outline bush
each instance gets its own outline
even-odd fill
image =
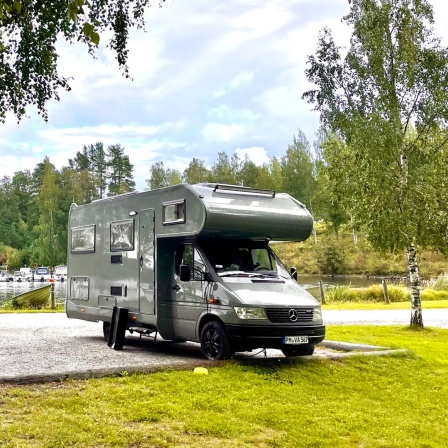
[[[383,289],[381,285],[372,285],[366,288],[352,288],[348,286],[337,286],[332,288],[328,288],[326,292],[325,299],[326,303],[337,303],[346,302],[357,303],[375,303],[384,302]],[[410,301],[410,292],[409,288],[393,285],[388,285],[388,294],[390,302],[406,302]],[[431,289],[425,289],[421,291],[421,300],[429,301],[444,300],[448,300],[448,290],[443,291]]]
[[[423,284],[428,288],[436,290],[448,290],[448,273],[444,273],[439,275],[435,278],[431,278]]]
[[[326,244],[320,248],[317,252],[317,257],[316,261],[322,274],[338,275],[345,273],[345,256],[344,252],[341,248],[337,243],[333,241]]]

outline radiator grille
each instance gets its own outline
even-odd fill
[[[266,315],[271,322],[278,323],[307,323],[313,321],[313,308],[265,308]]]

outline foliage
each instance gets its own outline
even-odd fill
[[[352,288],[348,286],[338,286],[327,289],[325,296],[326,303],[342,303],[346,302],[359,303],[378,303],[385,302],[385,300],[382,286],[378,284],[363,288]],[[388,285],[387,287],[389,300],[391,303],[402,302],[409,302],[410,298],[410,294],[409,289],[402,286]],[[422,300],[429,301],[433,301],[448,300],[448,290],[438,291],[430,289],[425,289],[421,291]]]
[[[385,2],[370,0],[355,0],[350,3],[350,13],[342,20],[353,29],[350,48],[343,59],[342,49],[335,44],[330,29],[325,29],[320,33],[316,54],[308,58],[307,78],[318,87],[302,95],[320,111],[322,121],[334,134],[325,145],[325,159],[339,179],[338,196],[346,198],[346,205],[355,222],[362,224],[367,231],[369,239],[376,249],[394,251],[406,248],[414,241],[426,246],[440,245],[440,232],[434,232],[435,203],[444,204],[434,197],[435,168],[439,166],[447,145],[446,124],[448,117],[448,52],[432,34],[433,12],[426,0],[393,0]]]
[[[344,253],[341,249],[339,245],[335,241],[331,241],[324,245],[319,247],[317,251],[317,263],[322,274],[329,274],[334,275],[343,274],[345,271],[345,264]]]
[[[441,274],[440,274],[436,277],[431,278],[425,282],[425,287],[430,288],[436,290],[448,290],[448,273],[446,272]]]
[[[125,76],[129,76],[127,64],[128,54],[128,38],[130,29],[145,27],[144,13],[149,6],[148,0],[70,0],[55,0],[48,2],[13,0],[0,0],[0,71],[2,78],[0,85],[0,121],[5,121],[6,111],[12,111],[19,121],[25,114],[27,105],[35,105],[44,119],[48,119],[46,104],[50,99],[59,99],[59,90],[70,90],[68,79],[59,75],[57,67],[58,54],[56,47],[57,39],[61,37],[71,43],[82,42],[86,47],[88,52],[93,55],[100,42],[100,34],[106,34],[110,36],[107,47],[115,53],[118,64]]]
[[[4,447],[24,446],[42,447],[55,446],[87,447],[150,446],[232,447],[236,446],[285,447],[310,446],[320,447],[387,446],[401,447],[418,446],[445,447],[448,443],[448,435],[446,431],[448,388],[444,379],[448,374],[448,330],[428,329],[416,332],[402,327],[333,326],[328,328],[328,339],[408,349],[410,353],[397,356],[357,356],[338,360],[327,359],[295,360],[280,358],[274,360],[247,358],[208,367],[209,375],[195,375],[192,367],[185,370],[164,369],[151,374],[132,374],[124,370],[117,377],[63,382],[25,386],[3,385],[2,390],[2,411],[5,417],[1,420],[0,443]],[[415,409],[420,409],[419,424],[415,423]]]
[[[107,150],[107,157],[108,161],[107,165],[108,173],[107,177],[109,181],[108,186],[109,191],[107,196],[112,196],[132,191],[134,190],[135,184],[133,177],[133,165],[130,163],[129,156],[124,153],[124,148],[118,144],[110,145]]]

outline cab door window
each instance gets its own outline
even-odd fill
[[[186,265],[190,266],[191,276],[191,280],[203,280],[203,273],[205,270],[205,264],[198,250],[191,244],[185,244],[177,247],[176,254],[176,272],[179,276],[180,265]]]

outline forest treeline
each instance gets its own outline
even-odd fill
[[[103,142],[84,146],[67,165],[58,170],[47,157],[32,170],[19,171],[0,180],[0,264],[12,270],[22,266],[57,265],[66,263],[68,211],[72,203],[85,204],[98,199],[132,191],[135,189],[133,166],[125,152],[125,148],[118,144],[105,148]],[[325,188],[319,186],[321,179],[319,165],[323,163],[319,156],[314,156],[310,145],[303,132],[299,131],[281,158],[271,157],[269,162],[259,166],[246,157],[242,159],[236,154],[230,155],[225,152],[218,152],[216,162],[208,169],[204,161],[194,158],[183,172],[171,168],[160,161],[153,163],[149,171],[147,182],[148,190],[185,182],[192,184],[203,182],[218,182],[287,192],[304,203],[317,214],[318,218],[334,221],[334,215],[328,207],[329,199],[320,193],[325,192]]]
[[[105,148],[101,142],[85,146],[58,171],[47,156],[33,171],[27,170],[16,172],[12,177],[6,176],[0,182],[0,263],[12,270],[25,265],[30,266],[46,265],[53,266],[66,263],[68,211],[72,203],[85,204],[97,199],[133,191],[135,187],[132,165],[122,146],[118,144]],[[208,168],[203,160],[193,158],[183,172],[175,169],[161,161],[154,162],[148,171],[147,189],[156,189],[183,182],[192,184],[204,182],[223,183],[286,192],[306,205],[316,220],[321,221],[331,229],[336,240],[341,226],[354,232],[365,230],[350,210],[350,203],[356,200],[347,188],[347,173],[343,172],[344,167],[349,170],[349,165],[340,162],[344,151],[343,143],[335,136],[320,129],[312,146],[301,129],[292,139],[282,157],[270,157],[267,163],[258,165],[247,157],[241,158],[235,153],[218,152],[216,161]],[[442,226],[438,240],[445,241],[445,234]],[[438,179],[429,172],[427,177],[437,183]]]

